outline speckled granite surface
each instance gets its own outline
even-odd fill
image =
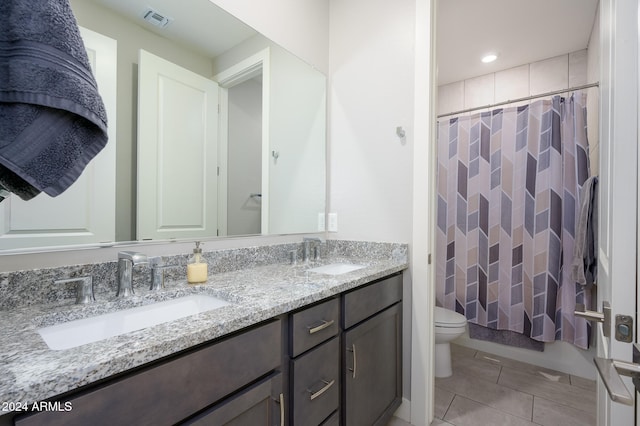
[[[287,244],[205,253],[208,260],[217,259],[217,266],[210,266],[209,280],[204,284],[190,286],[183,277],[168,277],[166,288],[160,292],[153,292],[136,286],[136,295],[123,301],[114,300],[114,284],[99,282],[95,305],[73,305],[73,295],[67,292],[51,295],[49,286],[42,283],[69,272],[56,270],[32,271],[0,275],[0,296],[10,285],[14,291],[36,292],[45,291],[46,297],[36,296],[18,304],[19,298],[10,299],[0,310],[0,333],[2,340],[0,351],[0,402],[19,402],[30,403],[52,397],[252,325],[402,270],[408,267],[407,246],[402,244],[329,241],[323,244],[323,258],[319,263],[288,265],[288,254],[291,249],[301,250],[301,245]],[[35,329],[41,327],[195,293],[208,294],[229,301],[232,305],[71,349],[58,351],[50,350]],[[338,262],[357,263],[367,267],[336,276],[309,272],[311,267]],[[100,279],[113,282],[113,264],[69,266],[74,271],[104,271]]]

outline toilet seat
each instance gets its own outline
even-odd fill
[[[435,316],[435,326],[443,328],[457,328],[466,326],[467,320],[464,316],[456,312],[440,307],[435,307],[434,318]]]

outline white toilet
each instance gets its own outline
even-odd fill
[[[452,370],[450,346],[450,342],[465,333],[467,321],[466,317],[456,312],[440,307],[435,307],[435,376],[441,378],[452,376]]]

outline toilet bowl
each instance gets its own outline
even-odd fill
[[[451,354],[450,349],[450,342],[463,334],[466,329],[467,319],[462,315],[456,312],[440,307],[435,307],[435,366],[435,376],[441,378],[452,376]]]

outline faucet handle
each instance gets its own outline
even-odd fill
[[[141,264],[148,264],[149,260],[145,254],[137,252],[131,251],[119,251],[118,254],[118,259],[123,259],[130,260],[134,266]]]
[[[160,290],[164,288],[164,273],[165,269],[176,268],[180,265],[174,264],[165,264],[164,259],[160,256],[148,258],[151,269],[151,281],[150,290]]]
[[[305,263],[309,262],[310,258],[310,253],[311,243],[314,243],[314,260],[316,261],[320,260],[320,251],[318,245],[323,243],[323,240],[319,237],[308,237],[304,236],[303,239],[304,250],[303,253],[303,259]]]
[[[77,282],[76,293],[76,304],[87,304],[95,301],[93,289],[93,283],[92,276],[83,276],[81,277],[71,278],[67,279],[55,280],[53,284],[62,284],[72,282]]]

